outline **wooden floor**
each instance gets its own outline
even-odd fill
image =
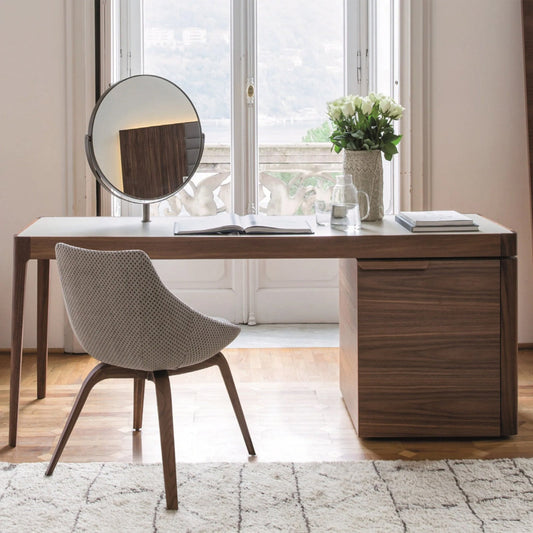
[[[519,435],[507,439],[459,440],[426,439],[422,440],[358,439],[346,411],[338,388],[338,350],[333,348],[233,349],[225,352],[233,372],[259,461],[336,461],[366,459],[411,459],[533,457],[533,351],[519,351]],[[56,443],[81,382],[96,362],[88,356],[50,355],[48,398],[35,400],[35,355],[24,355],[18,444],[15,449],[7,446],[9,375],[9,354],[0,354],[0,461],[13,462],[47,461]],[[132,432],[132,382],[111,380],[96,385],[60,460],[71,462],[102,461],[135,462],[157,462],[161,461],[154,390],[152,383],[147,383],[144,422],[142,432]],[[217,369],[211,369],[172,378],[177,461],[247,461],[246,449]]]

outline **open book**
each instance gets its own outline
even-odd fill
[[[309,234],[314,233],[312,228],[306,216],[286,216],[248,215],[241,216],[224,212],[213,216],[185,217],[180,217],[179,221],[174,224],[174,235],[203,234],[245,233],[248,234]]]

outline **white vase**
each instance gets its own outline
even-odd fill
[[[370,200],[369,213],[365,221],[378,221],[382,220],[384,214],[383,197],[383,181],[382,152],[378,150],[364,151],[360,151],[344,150],[344,158],[343,169],[345,174],[351,174],[353,177],[353,181],[358,191],[366,192]]]

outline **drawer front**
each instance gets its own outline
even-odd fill
[[[358,286],[358,376],[359,430],[360,436],[498,436],[500,432],[500,260],[435,260],[431,261],[359,261],[357,270]]]

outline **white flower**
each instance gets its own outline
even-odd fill
[[[380,111],[385,114],[389,111],[394,104],[393,104],[392,100],[388,99],[389,98],[385,98],[380,101],[379,106]]]
[[[370,92],[368,96],[369,99],[374,103],[378,102],[378,103],[385,99],[389,99],[389,97],[381,93],[378,93]]]
[[[349,100],[347,100],[342,107],[342,111],[345,116],[348,117],[352,117],[355,113],[355,109],[353,103]]]
[[[357,95],[350,95],[346,98],[350,100],[355,109],[357,109],[361,107],[363,99],[361,96]]]
[[[333,103],[330,103],[328,107],[328,113],[330,117],[334,120],[339,120],[342,116],[342,109],[337,105],[333,105]]]
[[[361,110],[365,115],[369,115],[372,111],[374,104],[369,95],[369,97],[363,99],[361,106]]]
[[[397,120],[401,118],[403,114],[404,109],[401,105],[393,103],[392,104],[389,111],[389,115],[393,120]]]
[[[392,160],[394,148],[391,144],[397,145],[402,136],[395,133],[392,122],[401,118],[404,110],[402,106],[396,103],[392,97],[377,93],[371,93],[367,96],[363,97],[359,95],[348,95],[332,101],[326,105],[332,128],[332,134],[330,138],[333,145],[332,149],[337,153],[341,152],[343,149],[357,151],[376,149],[383,151],[388,161]]]
[[[341,97],[328,103],[328,108],[329,106],[336,107],[340,107],[344,104],[345,98],[346,97]]]

